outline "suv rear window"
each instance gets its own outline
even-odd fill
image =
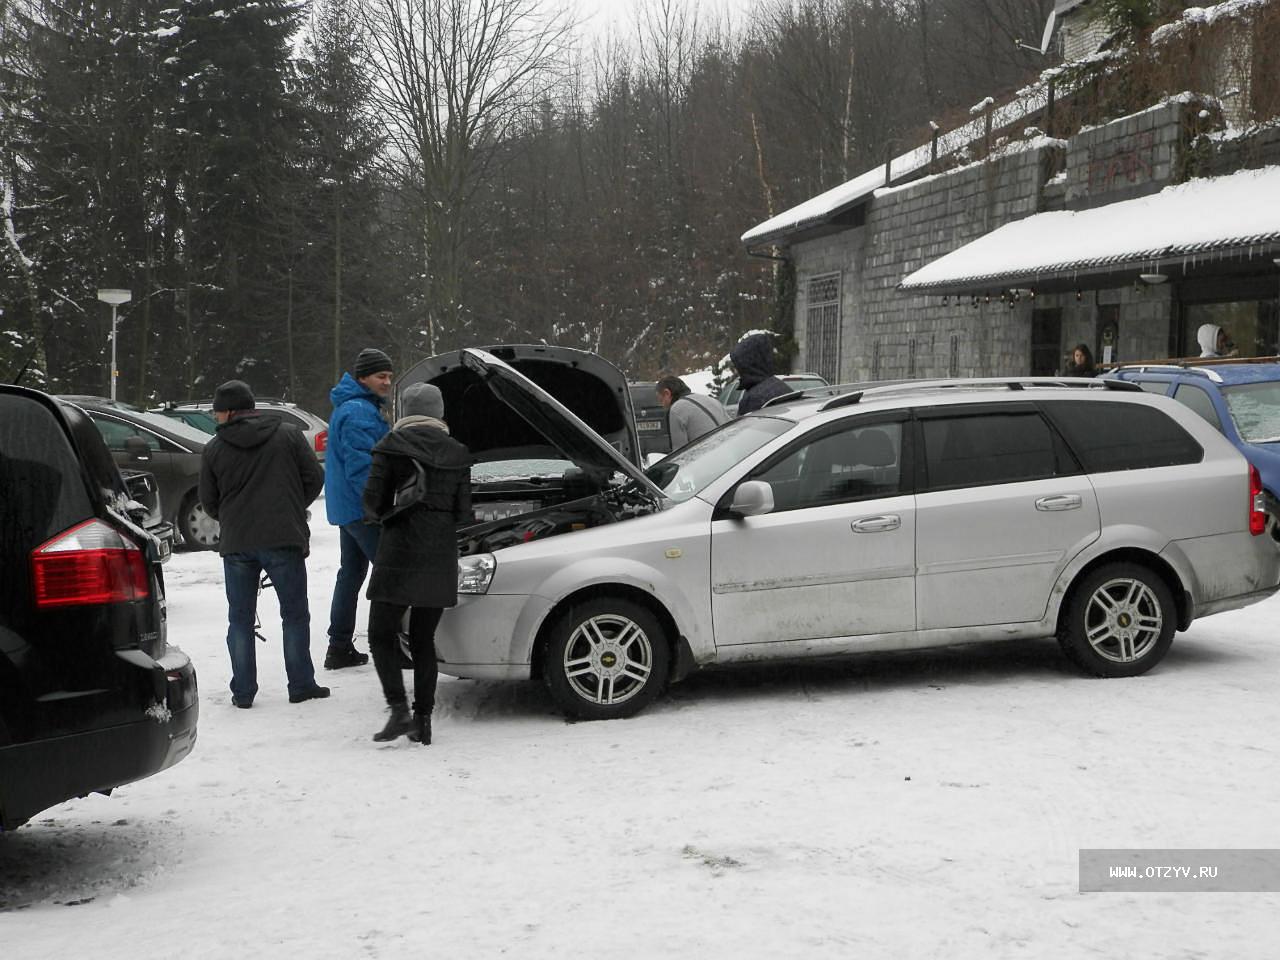
[[[80,465],[63,430],[51,412],[38,401],[14,394],[0,394],[0,570],[0,618],[9,623],[11,614],[25,606],[23,602],[29,595],[29,552],[62,531],[93,515],[93,507],[81,475]]]
[[[1062,433],[1088,473],[1096,473],[1196,463],[1203,459],[1203,449],[1181,426],[1165,413],[1142,404],[1105,401],[1057,401],[1044,404],[1045,413]]]

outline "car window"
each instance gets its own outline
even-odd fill
[[[726,390],[721,393],[719,399],[724,406],[736,406],[742,393],[740,385],[740,381],[735,379],[728,384]]]
[[[1134,382],[1144,391],[1160,395],[1167,395],[1170,381],[1139,380]]]
[[[113,451],[122,451],[126,449],[126,441],[132,437],[137,437],[145,441],[152,452],[161,450],[160,438],[148,431],[143,430],[134,424],[95,414],[90,415],[109,449]]]
[[[922,421],[927,489],[936,490],[1034,480],[1077,472],[1075,464],[1061,447],[1046,421],[1035,411],[932,416]]]
[[[1174,394],[1174,399],[1186,406],[1219,431],[1223,430],[1218,414],[1208,393],[1201,387],[1189,384],[1180,384]]]
[[[1280,381],[1263,382],[1223,387],[1222,392],[1232,419],[1242,439],[1247,442],[1254,443],[1280,441]]]
[[[1164,466],[1200,462],[1203,458],[1203,448],[1172,418],[1159,410],[1141,404],[1109,401],[1060,401],[1044,404],[1044,411],[1063,434],[1087,471],[1093,473]]]
[[[151,426],[160,431],[164,431],[175,436],[181,441],[194,443],[200,446],[208,442],[209,436],[200,430],[182,421],[160,415],[147,412],[143,412],[132,415],[143,424]]]
[[[748,418],[736,419],[699,438],[646,471],[648,478],[675,501],[689,500],[731,468],[771,441],[796,426],[794,421],[774,417],[755,416]]]
[[[93,515],[93,507],[82,477],[80,464],[65,433],[51,412],[41,404],[29,398],[12,395],[0,395],[0,540],[3,544],[3,582],[25,575],[28,553],[54,535]]]
[[[781,459],[752,475],[751,479],[769,482],[774,494],[775,512],[813,507],[894,495],[901,492],[902,423],[893,423],[847,426],[833,431],[825,428],[815,432],[817,436],[789,452]]]

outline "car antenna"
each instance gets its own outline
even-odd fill
[[[30,367],[32,361],[35,357],[38,347],[33,347],[17,372],[9,382],[12,385],[18,385],[20,381]]]

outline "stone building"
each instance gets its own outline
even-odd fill
[[[1055,122],[1053,81],[1028,89],[1003,108],[979,104],[974,122],[762,223],[742,236],[750,251],[788,259],[795,272],[795,369],[816,371],[832,382],[922,377],[1051,374],[1061,369],[1076,342],[1089,344],[1100,363],[1199,355],[1195,331],[1205,322],[1225,327],[1244,356],[1280,354],[1280,126],[1231,124],[1223,100],[1239,95],[1238,62],[1228,70],[1221,53],[1214,68],[1197,74],[1232,88],[1170,97],[1148,108],[1093,126]]]

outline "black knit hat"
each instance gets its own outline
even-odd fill
[[[393,365],[389,356],[384,352],[376,348],[364,348],[358,355],[352,370],[353,375],[359,380],[376,373],[393,370]]]
[[[232,380],[224,383],[216,388],[213,399],[213,411],[220,412],[251,410],[255,409],[255,400],[252,390],[246,382],[239,380]]]

